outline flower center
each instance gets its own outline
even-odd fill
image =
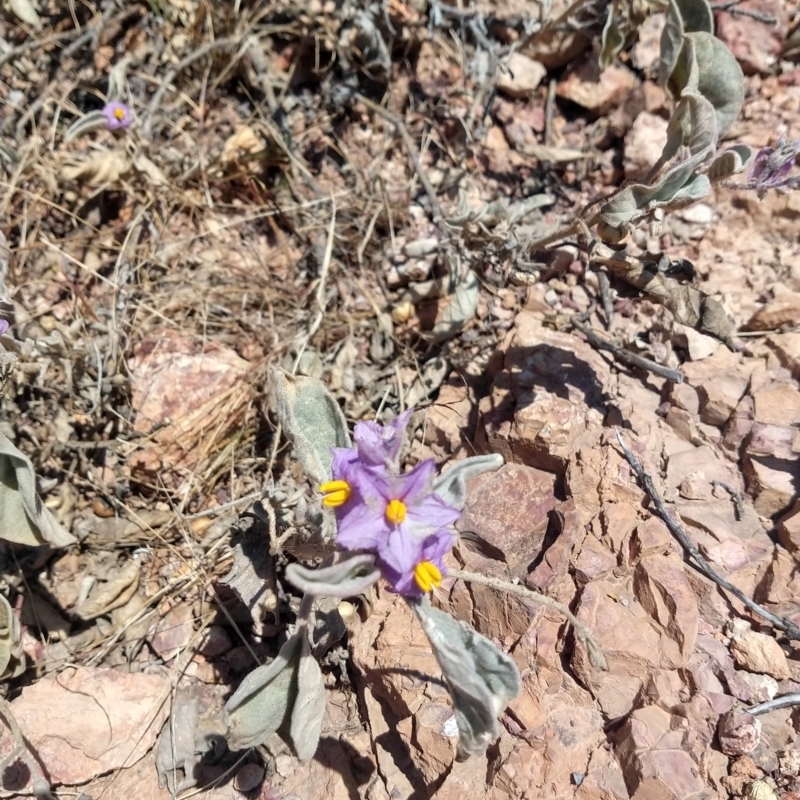
[[[123,121],[125,117],[125,113],[124,109],[120,108],[116,108],[113,112],[114,117],[119,121]]]
[[[387,505],[385,513],[387,521],[393,524],[398,524],[402,523],[406,516],[407,510],[406,505],[400,499],[392,499]]]
[[[414,568],[414,577],[418,586],[422,591],[427,593],[434,587],[438,588],[441,584],[442,578],[441,572],[437,566],[429,561],[422,561]]]
[[[346,481],[342,480],[332,480],[324,483],[320,485],[320,490],[323,494],[322,504],[327,507],[337,507],[341,506],[348,501],[352,493],[351,485]]]

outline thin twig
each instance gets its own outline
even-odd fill
[[[598,286],[602,305],[605,317],[606,329],[610,328],[614,317],[614,308],[610,284],[607,273],[601,270],[596,273],[598,280]]]
[[[417,149],[403,121],[389,111],[358,93],[354,96],[371,110],[381,116],[394,126],[403,141],[411,161],[430,203],[433,220],[436,225],[440,224],[443,218],[435,191],[424,172],[422,167]]]
[[[600,646],[591,630],[574,616],[565,606],[546,596],[518,585],[492,577],[461,570],[448,569],[448,575],[473,583],[477,583],[506,592],[520,597],[527,601],[556,610],[572,624],[576,636],[586,649],[591,663],[596,669],[608,671],[608,664]]]
[[[773,15],[745,8],[737,8],[738,4],[742,0],[730,0],[719,4],[710,5],[711,11],[725,11],[733,16],[744,16],[771,25],[777,25],[778,21]]]
[[[624,441],[618,429],[615,430],[618,442],[635,475],[652,501],[659,517],[664,521],[694,562],[691,566],[740,600],[744,605],[779,629],[784,631],[791,640],[800,641],[800,629],[789,620],[776,616],[762,607],[731,583],[717,574],[701,554],[682,527],[677,523],[667,509],[651,477],[643,468],[637,458]]]
[[[215,516],[222,512],[240,505],[246,503],[248,504],[263,497],[265,491],[254,492],[216,507],[194,513],[190,515],[180,515],[181,521],[189,521],[203,517],[208,517]]]
[[[555,103],[557,83],[557,79],[552,79],[548,85],[548,90],[545,107],[545,122],[544,143],[546,147],[553,147],[553,121],[555,110]]]
[[[800,692],[796,692],[777,697],[772,700],[761,703],[746,709],[747,713],[756,716],[772,711],[796,705],[800,705]]]
[[[719,487],[725,490],[729,494],[734,504],[736,520],[742,520],[744,516],[744,501],[742,493],[725,483],[718,480],[712,480],[711,484],[715,487]]]
[[[676,383],[682,383],[684,378],[683,373],[677,370],[666,367],[656,362],[617,346],[599,336],[587,326],[582,324],[574,319],[570,320],[573,327],[580,331],[595,348],[610,352],[615,359],[629,365],[647,370]]]

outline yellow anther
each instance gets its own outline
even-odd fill
[[[125,117],[125,110],[119,107],[114,109],[113,114],[115,118],[119,121],[123,121]]]
[[[351,495],[352,491],[348,482],[343,480],[333,480],[321,484],[320,489],[324,496],[322,500],[323,505],[329,507],[337,507],[342,505],[348,501]]]
[[[386,519],[393,524],[398,524],[402,523],[406,516],[407,509],[405,504],[400,499],[392,499],[387,505],[385,513]]]
[[[423,592],[430,592],[432,588],[441,586],[442,576],[441,572],[436,565],[429,561],[422,561],[414,568],[414,577],[417,584]]]

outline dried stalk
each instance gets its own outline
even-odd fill
[[[790,639],[800,642],[800,629],[789,620],[775,615],[762,607],[727,580],[718,575],[705,559],[680,525],[675,520],[667,509],[651,477],[643,468],[641,464],[622,438],[619,430],[615,429],[617,439],[626,459],[643,488],[654,504],[657,514],[667,525],[669,529],[686,551],[694,563],[689,562],[699,572],[736,597],[748,608],[769,622],[775,627],[785,632]]]
[[[592,666],[603,671],[608,671],[608,664],[600,646],[591,630],[574,616],[565,606],[546,596],[518,585],[496,578],[462,570],[455,570],[449,569],[448,575],[468,582],[481,584],[519,597],[529,602],[553,609],[565,617],[573,627],[576,636],[586,649]]]

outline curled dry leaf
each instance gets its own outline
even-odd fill
[[[66,181],[76,181],[95,186],[105,185],[129,177],[133,169],[133,164],[127,153],[121,149],[110,151],[101,151],[95,152],[85,159],[81,160],[70,159],[63,164],[61,170],[61,180]]]
[[[31,461],[23,454],[0,431],[0,538],[20,544],[35,546],[47,544],[57,547],[62,547],[74,543],[75,539],[58,523],[49,510],[44,507],[36,491],[36,477]]]
[[[28,0],[6,0],[8,9],[22,22],[29,25],[35,29],[40,30],[42,26],[41,20],[33,4]]]
[[[138,562],[134,560],[129,560],[106,581],[100,581],[95,584],[95,589],[88,598],[75,609],[75,614],[83,620],[91,620],[103,615],[114,609],[125,606],[138,589],[141,568]]]
[[[468,270],[457,286],[454,293],[448,298],[444,310],[431,331],[431,335],[434,342],[441,342],[451,338],[474,316],[480,295],[480,284],[476,275],[472,270]]]

